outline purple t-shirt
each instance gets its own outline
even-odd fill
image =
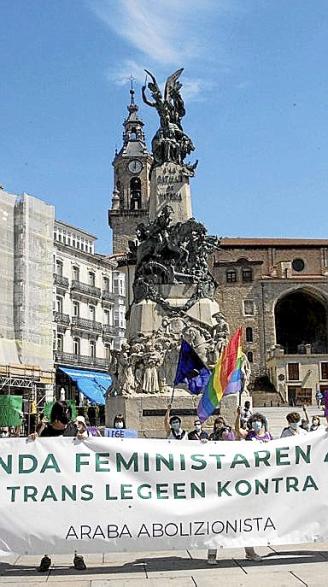
[[[267,431],[262,435],[257,434],[254,430],[250,430],[247,435],[245,440],[252,441],[268,442],[273,439],[272,438],[271,434],[268,432]]]

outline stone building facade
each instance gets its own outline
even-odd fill
[[[125,335],[125,275],[118,268],[113,258],[95,253],[95,243],[96,237],[82,230],[63,222],[55,221],[54,230],[54,254],[53,258],[54,268],[53,302],[54,328],[54,363],[56,368],[65,367],[103,371],[109,371],[113,349],[119,350]],[[62,384],[61,377],[57,378],[57,387]]]
[[[216,297],[222,311],[229,323],[231,331],[243,324],[244,330],[244,349],[252,366],[252,383],[257,387],[266,386],[265,380],[269,379],[284,401],[291,403],[315,402],[315,391],[328,389],[328,340],[327,336],[328,320],[328,240],[302,239],[262,239],[224,238],[221,243],[221,250],[216,252],[211,262],[213,275],[218,283]]]

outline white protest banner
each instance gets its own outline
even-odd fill
[[[21,439],[0,440],[0,549],[1,553],[35,553],[96,552],[158,550],[248,546],[319,541],[328,541],[328,518],[326,514],[328,503],[327,475],[328,465],[328,433],[314,432],[307,435],[280,439],[264,444],[256,442],[210,442],[138,439],[92,438],[82,441],[66,438],[40,438],[34,442]]]

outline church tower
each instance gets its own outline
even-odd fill
[[[123,143],[122,148],[116,153],[113,161],[114,173],[114,185],[111,208],[108,212],[108,222],[113,232],[113,254],[126,253],[129,240],[134,240],[137,225],[142,222],[148,223],[149,205],[149,194],[150,190],[149,173],[153,158],[147,149],[143,128],[144,124],[138,116],[138,107],[135,103],[133,86],[131,82],[130,97],[130,103],[128,107],[128,116],[124,122]]]

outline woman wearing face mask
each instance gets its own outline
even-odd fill
[[[126,427],[124,418],[122,414],[117,414],[114,419],[113,424],[113,428],[120,429],[125,429]]]
[[[179,416],[170,416],[171,404],[169,404],[165,415],[164,422],[164,426],[167,434],[167,438],[169,439],[184,440],[188,440],[188,435],[186,431],[182,429],[182,422]]]
[[[248,429],[244,431],[240,426],[240,406],[237,410],[237,414],[235,426],[237,438],[241,440],[254,441],[267,442],[272,440],[272,436],[268,430],[268,423],[266,418],[262,414],[258,413],[254,413],[248,421],[247,425]]]
[[[225,423],[223,417],[218,417],[215,422],[219,421],[218,422],[219,426],[211,436],[215,434],[216,438],[211,438],[211,440],[226,441],[232,441],[236,440],[236,435],[232,428]],[[245,559],[257,562],[262,562],[262,557],[255,551],[254,547],[245,547]],[[208,549],[208,554],[207,563],[210,565],[214,565],[218,564],[217,558],[217,549]],[[240,409],[237,414],[237,418],[240,427]],[[263,416],[264,423],[263,428],[264,434],[268,434],[265,430],[265,420]]]
[[[289,413],[286,417],[288,424],[288,426],[283,429],[281,434],[281,438],[290,436],[307,434],[306,430],[303,429],[300,424],[301,424],[301,418],[300,414],[296,412],[291,412],[293,413]]]

